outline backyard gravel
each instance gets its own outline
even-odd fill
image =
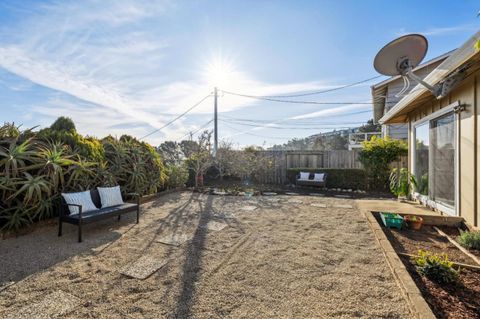
[[[410,318],[406,304],[363,216],[352,199],[305,196],[296,196],[294,202],[290,196],[253,197],[213,196],[187,192],[169,194],[142,206],[141,224],[133,225],[133,214],[118,222],[113,218],[105,223],[85,226],[83,243],[77,243],[75,228],[66,224],[64,237],[57,238],[55,225],[48,225],[30,234],[0,241],[0,257],[5,261],[4,251],[23,256],[14,256],[0,272],[0,285],[12,280],[18,282],[0,292],[0,318],[24,314],[26,305],[39,305],[39,312],[52,311],[43,317],[80,318]],[[44,307],[46,297],[59,294],[74,299],[75,308]],[[154,272],[145,279],[136,279],[120,273],[126,269],[134,273],[132,264],[147,268],[138,270],[142,278],[146,272]],[[161,238],[194,238],[178,246],[159,243]],[[227,224],[225,228],[216,231],[215,223]],[[41,242],[43,249],[37,244],[29,245],[29,239]],[[37,256],[42,256],[39,265],[33,260]],[[167,262],[157,265],[154,260]],[[24,263],[12,265],[20,259]]]

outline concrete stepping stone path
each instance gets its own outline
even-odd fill
[[[287,202],[291,204],[301,204],[304,202],[300,200],[288,200]]]
[[[63,291],[57,290],[45,296],[40,300],[29,304],[23,307],[18,311],[13,313],[6,317],[6,319],[29,319],[33,318],[40,319],[46,319],[59,317],[66,314],[82,303],[81,299]]]
[[[167,260],[151,256],[142,256],[133,263],[129,265],[119,272],[124,275],[132,278],[144,280],[150,276],[155,272],[167,264]]]
[[[243,206],[239,209],[246,211],[253,211],[257,209],[257,206],[247,205],[248,206]]]
[[[343,204],[339,204],[334,206],[336,208],[346,208],[351,209],[354,207],[351,205]]]
[[[228,226],[227,224],[220,222],[212,221],[210,221],[205,225],[200,226],[209,230],[218,231],[223,229]]]
[[[309,205],[313,207],[323,208],[327,208],[327,205],[326,204],[318,203],[313,203]]]
[[[352,198],[352,196],[348,195],[333,195],[337,198]]]
[[[181,234],[172,234],[168,235],[156,240],[156,242],[157,242],[168,245],[179,246],[184,243],[192,239],[193,239],[193,235],[189,234],[179,233]]]

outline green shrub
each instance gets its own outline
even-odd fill
[[[369,180],[369,185],[372,189],[381,190],[388,190],[389,172],[389,165],[393,162],[398,160],[400,156],[407,155],[408,151],[408,148],[406,143],[400,140],[394,140],[387,137],[385,139],[381,138],[376,138],[375,136],[369,141],[364,141],[362,144],[363,148],[359,155],[359,159],[364,166],[368,174]]]
[[[36,132],[31,129],[23,130],[12,124],[7,123],[0,128],[0,230],[16,230],[38,220],[52,217],[57,210],[61,192],[86,190],[100,186],[109,186],[120,185],[124,193],[138,192],[142,195],[155,193],[164,188],[166,178],[165,169],[159,155],[152,146],[128,136],[123,136],[119,139],[108,137],[102,140],[90,137],[84,137],[76,132],[73,122],[66,118],[60,118],[49,128]]]
[[[418,256],[414,257],[413,260],[416,266],[417,271],[422,275],[428,278],[433,281],[443,285],[446,284],[456,284],[459,280],[459,272],[453,268],[453,263],[448,260],[447,254],[440,255],[425,251],[419,250]]]
[[[471,249],[480,250],[480,231],[473,231],[469,232],[461,232],[460,236],[457,239],[459,243],[463,246],[468,249]]]
[[[342,169],[320,168],[291,168],[287,170],[287,178],[290,182],[294,184],[297,176],[300,172],[308,172],[312,173],[319,172],[327,174],[326,185],[327,188],[339,188],[346,189],[363,190],[367,189],[367,177],[365,169]]]
[[[186,186],[185,185],[187,182],[189,177],[189,173],[187,167],[184,165],[177,165],[171,164],[166,166],[166,170],[168,178],[167,184],[167,188],[171,189],[173,188]]]
[[[409,195],[411,191],[416,184],[415,179],[413,175],[409,173],[408,169],[402,167],[399,171],[396,167],[391,172],[389,177],[390,183],[390,190],[394,195],[398,197],[403,196],[405,197]]]

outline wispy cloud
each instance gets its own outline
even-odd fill
[[[405,28],[403,28],[396,33],[397,36],[400,36],[412,33],[417,33],[421,34],[425,36],[439,36],[452,35],[460,33],[469,32],[474,32],[478,30],[480,26],[480,24],[462,24],[462,25],[442,27],[435,27],[429,28],[422,30],[408,30]]]
[[[114,0],[100,1],[90,0],[81,2],[69,1],[57,1],[47,5],[41,5],[26,19],[13,26],[0,27],[0,35],[6,35],[0,42],[0,67],[39,85],[67,94],[76,98],[68,102],[68,107],[60,105],[66,100],[48,101],[34,108],[34,112],[50,117],[60,114],[69,115],[99,135],[122,131],[140,136],[164,125],[171,117],[161,115],[165,113],[177,114],[184,111],[211,91],[212,85],[203,70],[180,72],[181,66],[172,65],[179,48],[171,49],[175,42],[168,34],[149,27],[150,22],[163,19],[173,5],[170,1],[151,1],[143,2],[132,0],[118,1]],[[247,73],[232,69],[229,75],[231,83],[222,83],[223,89],[258,95],[273,95],[332,88],[330,83],[315,81],[277,84],[260,81]],[[155,143],[160,137],[177,138],[190,129],[195,129],[198,125],[184,118],[148,140]],[[220,96],[223,113],[255,105],[259,101],[228,95]],[[212,111],[212,103],[204,103],[191,112],[201,117]]]

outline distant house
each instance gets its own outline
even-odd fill
[[[446,214],[461,216],[470,224],[476,227],[480,226],[479,200],[480,202],[480,153],[480,53],[473,47],[480,36],[479,32],[456,50],[431,62],[428,68],[420,69],[415,74],[425,73],[424,81],[430,85],[443,84],[443,89],[450,86],[451,90],[444,93],[442,98],[438,99],[423,86],[417,85],[404,97],[388,108],[378,99],[383,95],[387,96],[387,102],[394,91],[388,83],[374,86],[373,90],[376,103],[375,111],[380,123],[386,126],[394,126],[406,125],[408,129],[409,159],[409,169],[416,177],[418,185],[414,195],[419,201]],[[455,73],[463,76],[456,86],[452,86]]]
[[[371,87],[373,110],[373,114],[374,122],[377,123],[396,103],[400,101],[402,97],[409,93],[418,83],[415,81],[411,81],[411,84],[408,90],[400,96],[396,95],[402,90],[404,83],[401,76],[394,76],[372,86]],[[395,139],[402,139],[406,140],[408,137],[408,127],[406,123],[400,123],[398,124],[386,124],[382,125],[382,137],[388,136]],[[433,70],[438,66],[454,52],[451,51],[426,62],[416,67],[414,71],[419,77],[424,78]]]

